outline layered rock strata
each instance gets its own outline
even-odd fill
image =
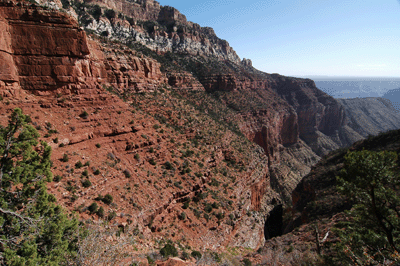
[[[227,41],[219,39],[212,28],[206,27],[202,27],[198,24],[188,21],[184,15],[174,8],[169,6],[162,6],[157,2],[152,0],[134,1],[121,0],[112,2],[99,0],[101,1],[91,1],[91,5],[97,4],[104,8],[111,8],[126,18],[124,19],[117,15],[112,18],[108,17],[101,17],[97,19],[92,18],[90,23],[86,25],[87,29],[94,30],[98,35],[105,34],[110,38],[128,43],[134,41],[160,53],[172,52],[177,53],[214,57],[223,60],[227,60],[236,63],[240,63],[240,59]]]

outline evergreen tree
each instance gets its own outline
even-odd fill
[[[397,157],[397,153],[384,151],[380,152],[375,152],[364,150],[347,153],[345,157],[345,165],[337,179],[338,183],[337,187],[340,192],[351,200],[354,204],[351,210],[347,212],[348,217],[348,221],[340,224],[340,228],[337,232],[340,238],[340,242],[336,245],[341,259],[346,258],[350,264],[365,265],[372,265],[386,263],[399,260],[400,234],[400,199],[399,195],[400,181],[400,176],[398,172]]]
[[[77,229],[78,223],[76,219],[68,217],[61,208],[55,204],[56,200],[54,196],[47,193],[46,182],[51,180],[52,174],[50,170],[51,164],[50,158],[51,148],[43,142],[39,144],[38,139],[39,135],[34,127],[29,125],[30,117],[23,114],[17,107],[12,114],[6,127],[0,126],[0,263],[8,265],[60,265],[68,258],[75,255],[77,239]]]

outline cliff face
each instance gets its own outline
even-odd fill
[[[93,94],[93,89],[100,88],[99,84],[107,82],[121,91],[137,91],[154,89],[166,81],[165,75],[160,72],[160,65],[157,61],[136,56],[134,52],[124,49],[118,54],[110,47],[101,47],[93,41],[88,41],[85,33],[79,26],[76,20],[66,14],[42,9],[27,5],[22,8],[13,2],[1,2],[0,24],[3,37],[0,42],[0,56],[3,62],[0,74],[0,87],[3,94],[13,94],[19,86],[26,90],[38,95],[72,94]]]
[[[26,89],[39,93],[45,93],[53,90],[60,86],[70,83],[78,83],[78,78],[90,73],[90,67],[85,59],[89,52],[85,34],[69,16],[58,13],[48,11],[29,7],[23,8],[15,6],[13,2],[6,4],[2,1],[1,6],[0,20],[2,36],[0,43],[1,48],[2,68],[0,79],[4,82],[1,85],[2,89],[13,88],[17,82]]]
[[[275,205],[289,202],[291,193],[300,180],[327,151],[346,145],[354,134],[347,125],[343,107],[331,97],[318,90],[311,80],[271,75],[255,70],[248,59],[241,61],[226,41],[218,39],[212,29],[190,22],[174,8],[161,6],[156,1],[95,1],[68,8],[86,28],[98,33],[88,36],[79,26],[77,20],[64,13],[45,9],[32,4],[0,1],[0,61],[0,92],[8,103],[0,106],[2,112],[1,121],[6,121],[8,113],[15,107],[20,107],[32,117],[44,140],[53,147],[54,174],[62,177],[61,181],[51,183],[49,187],[63,205],[72,210],[78,210],[82,219],[99,219],[87,212],[87,206],[94,202],[99,193],[111,193],[115,199],[114,205],[102,205],[108,213],[117,213],[116,222],[120,224],[131,223],[148,239],[160,237],[186,241],[194,246],[216,249],[222,246],[238,246],[256,248],[264,243],[264,222]],[[90,162],[86,174],[80,169],[70,170],[78,160]],[[90,179],[94,187],[84,188],[78,177]],[[110,7],[116,11],[94,18],[99,7],[103,15]],[[64,154],[71,156],[72,165],[62,161]],[[112,42],[121,37],[122,42]]]
[[[105,1],[99,0],[90,2],[91,6],[96,4],[105,8],[111,8],[121,15],[115,16],[101,17],[98,19],[92,17],[85,20],[87,29],[92,30],[98,34],[103,34],[113,39],[127,43],[132,42],[137,42],[142,44],[156,52],[163,53],[169,52],[205,56],[211,56],[223,60],[227,60],[235,63],[239,63],[240,59],[234,50],[230,47],[228,42],[218,38],[212,28],[204,27],[192,22],[187,21],[186,17],[173,7],[166,6],[162,6],[157,2],[152,0],[134,1],[121,0],[115,1]]]
[[[334,138],[338,131],[346,125],[346,119],[344,109],[337,101],[330,96],[316,88],[315,84],[312,80],[304,79],[289,78],[276,75],[272,75],[274,79],[272,88],[295,109],[298,116],[299,124],[299,136],[320,155],[344,145],[348,145],[352,143],[341,143],[341,141]],[[328,146],[324,147],[323,142],[329,142]]]

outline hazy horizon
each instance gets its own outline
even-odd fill
[[[254,67],[265,72],[297,77],[311,76],[384,77],[399,77],[400,69],[400,63],[397,58],[400,33],[400,5],[398,0],[383,1],[347,0],[330,1],[310,0],[299,1],[295,0],[278,1],[274,0],[267,1],[253,0],[206,0],[194,1],[172,0],[157,0],[162,5],[168,5],[176,8],[191,21],[214,29],[218,37],[227,40],[240,57],[251,59]]]
[[[400,81],[400,76],[394,77],[396,76],[390,77],[392,76],[338,76],[320,75],[307,75],[303,76],[300,76],[300,78],[306,78],[318,80],[375,80]]]

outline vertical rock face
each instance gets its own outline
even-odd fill
[[[58,93],[67,94],[72,93],[87,94],[91,90],[98,88],[100,83],[107,82],[112,86],[121,91],[139,91],[153,89],[166,82],[166,76],[160,72],[160,63],[154,60],[138,57],[131,51],[99,46],[95,41],[88,41],[85,33],[73,18],[63,13],[46,10],[32,6],[22,6],[23,4],[0,2],[0,58],[2,62],[0,66],[0,88],[2,94],[16,94],[19,87],[38,95],[50,95]]]
[[[168,78],[168,84],[173,87],[183,89],[188,89],[196,91],[203,91],[205,90],[202,84],[190,73],[186,72],[182,73],[176,72],[171,72],[167,74]]]
[[[99,34],[106,32],[109,38],[128,43],[133,41],[138,42],[154,51],[161,53],[171,52],[178,53],[195,55],[210,56],[223,60],[227,60],[239,64],[240,60],[236,53],[229,45],[227,41],[219,39],[211,28],[206,27],[202,27],[198,24],[187,21],[186,17],[173,7],[167,6],[161,6],[157,1],[136,1],[120,0],[114,1],[100,0],[90,1],[91,5],[97,4],[105,8],[110,8],[125,16],[128,20],[117,18],[108,19],[103,17],[98,20],[94,19],[85,27]]]
[[[1,56],[5,62],[5,71],[1,73],[0,79],[5,83],[16,82],[23,88],[37,94],[51,94],[56,90],[66,85],[73,84],[85,84],[87,77],[102,78],[100,73],[96,76],[92,76],[91,66],[88,59],[89,49],[84,31],[79,28],[77,22],[65,14],[45,10],[33,7],[28,7],[22,8],[11,2],[7,4],[1,1],[0,6],[0,18],[3,36]],[[7,90],[5,84],[3,84],[3,89]],[[81,86],[77,86],[73,89],[79,89]]]
[[[0,80],[11,83],[19,80],[13,56],[12,55],[13,51],[12,46],[12,39],[10,26],[8,22],[5,17],[4,9],[0,9],[0,62],[1,60],[0,69]]]
[[[103,47],[103,51],[105,55],[104,61],[104,65],[107,75],[107,80],[110,85],[122,93],[129,93],[156,89],[162,84],[167,82],[167,79],[165,75],[160,72],[160,63],[151,59],[136,56],[132,50],[122,48],[116,53],[115,48]]]
[[[335,139],[326,138],[335,135],[346,124],[345,113],[343,108],[335,99],[316,88],[315,84],[312,80],[306,79],[289,78],[277,75],[270,75],[273,79],[271,88],[276,92],[292,106],[296,111],[298,117],[299,131],[300,137],[307,143],[312,146],[318,146],[320,142],[328,142],[326,149],[334,149],[339,147],[341,142],[335,144]],[[323,154],[326,150],[322,150],[318,153]]]

